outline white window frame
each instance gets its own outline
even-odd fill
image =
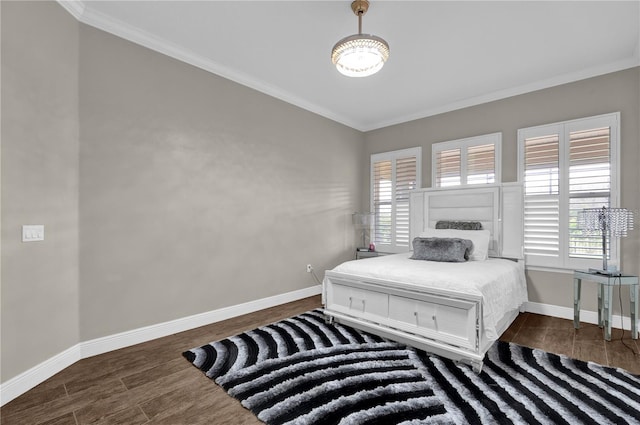
[[[569,137],[572,132],[591,128],[610,127],[610,207],[619,207],[620,191],[620,174],[619,170],[620,154],[620,112],[612,113],[566,121],[520,129],[517,133],[518,161],[518,181],[524,185],[524,140],[529,138],[543,136],[551,134],[558,134],[560,138],[559,147],[559,220],[560,224],[559,239],[559,257],[525,255],[526,268],[534,270],[570,272],[577,269],[602,268],[602,259],[593,259],[573,258],[569,256],[569,205],[570,199],[568,187],[569,181],[568,165],[569,155]],[[620,238],[611,238],[609,246],[609,263],[614,264],[619,264],[620,256]]]
[[[374,163],[382,161],[392,161],[392,212],[392,231],[391,244],[375,248],[383,252],[395,253],[411,251],[411,241],[408,247],[396,245],[396,238],[395,233],[396,223],[395,210],[396,212],[395,199],[396,178],[395,176],[396,160],[409,157],[416,157],[416,189],[420,188],[422,184],[422,176],[421,172],[422,166],[422,147],[411,148],[374,154],[371,155],[370,164],[370,211],[375,214],[374,197]],[[372,229],[372,235],[375,235],[375,229]]]
[[[461,185],[455,185],[455,187],[461,187],[466,186],[470,187],[482,185],[478,184],[467,184],[467,162],[468,148],[470,147],[490,144],[494,144],[494,166],[495,182],[485,184],[500,184],[502,180],[501,177],[501,162],[502,140],[502,133],[498,132],[489,134],[442,142],[432,144],[432,171],[431,186],[435,189],[437,178],[437,153],[448,150],[460,148],[461,153],[460,176]]]

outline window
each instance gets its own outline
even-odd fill
[[[410,250],[410,231],[409,194],[411,190],[418,188],[421,180],[421,147],[371,155],[371,209],[374,213],[375,217],[373,237],[377,250],[385,252],[400,252]]]
[[[578,212],[584,208],[615,207],[618,201],[618,180],[617,176],[619,113],[588,118],[522,129],[518,131],[519,166],[519,178],[524,183],[525,201],[524,221],[525,225],[524,246],[527,265],[534,266],[571,269],[601,266],[602,252],[601,236],[583,233],[577,226]],[[616,243],[609,252],[612,259],[617,259],[618,251]]]
[[[492,134],[445,142],[432,144],[432,187],[442,187],[484,184],[500,182],[501,132]]]

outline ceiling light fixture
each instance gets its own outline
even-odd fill
[[[389,47],[386,41],[379,37],[367,34],[362,34],[362,17],[367,11],[369,7],[369,0],[356,0],[351,3],[351,7],[353,11],[358,17],[358,33],[341,39],[332,49],[332,61],[338,71],[344,75],[351,77],[364,77],[375,74],[383,67],[389,56]]]

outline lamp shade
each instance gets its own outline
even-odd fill
[[[606,234],[610,236],[619,237],[626,237],[629,230],[633,230],[634,226],[634,219],[632,211],[625,208],[611,208],[603,207],[601,208],[590,208],[584,209],[578,212],[578,227],[586,233]]]
[[[363,34],[356,34],[344,38],[337,43],[333,48],[332,53],[332,61],[338,71],[345,76],[354,77],[365,77],[376,73],[383,67],[389,56],[389,48],[387,43],[381,38],[373,35]]]
[[[633,213],[625,208],[608,208],[604,206],[600,208],[587,208],[578,212],[578,228],[586,233],[599,234],[602,236],[602,258],[603,264],[602,269],[588,269],[592,272],[613,275],[608,266],[607,242],[612,236],[618,238],[627,236],[627,232],[633,229]]]
[[[354,225],[357,229],[369,229],[372,224],[373,224],[374,220],[374,214],[369,212],[356,212],[352,214],[352,221]]]
[[[383,67],[389,56],[389,46],[385,40],[374,35],[366,34],[362,34],[362,18],[369,8],[369,0],[354,0],[351,4],[351,9],[358,18],[358,33],[344,38],[337,42],[334,46],[331,54],[332,62],[340,73],[349,77],[365,77],[376,73]]]

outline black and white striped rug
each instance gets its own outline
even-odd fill
[[[619,369],[610,368],[498,341],[488,352],[481,375],[477,375],[467,366],[340,325],[327,325],[321,312],[316,310],[182,353],[192,363],[267,424],[432,424],[640,424],[640,377]]]

